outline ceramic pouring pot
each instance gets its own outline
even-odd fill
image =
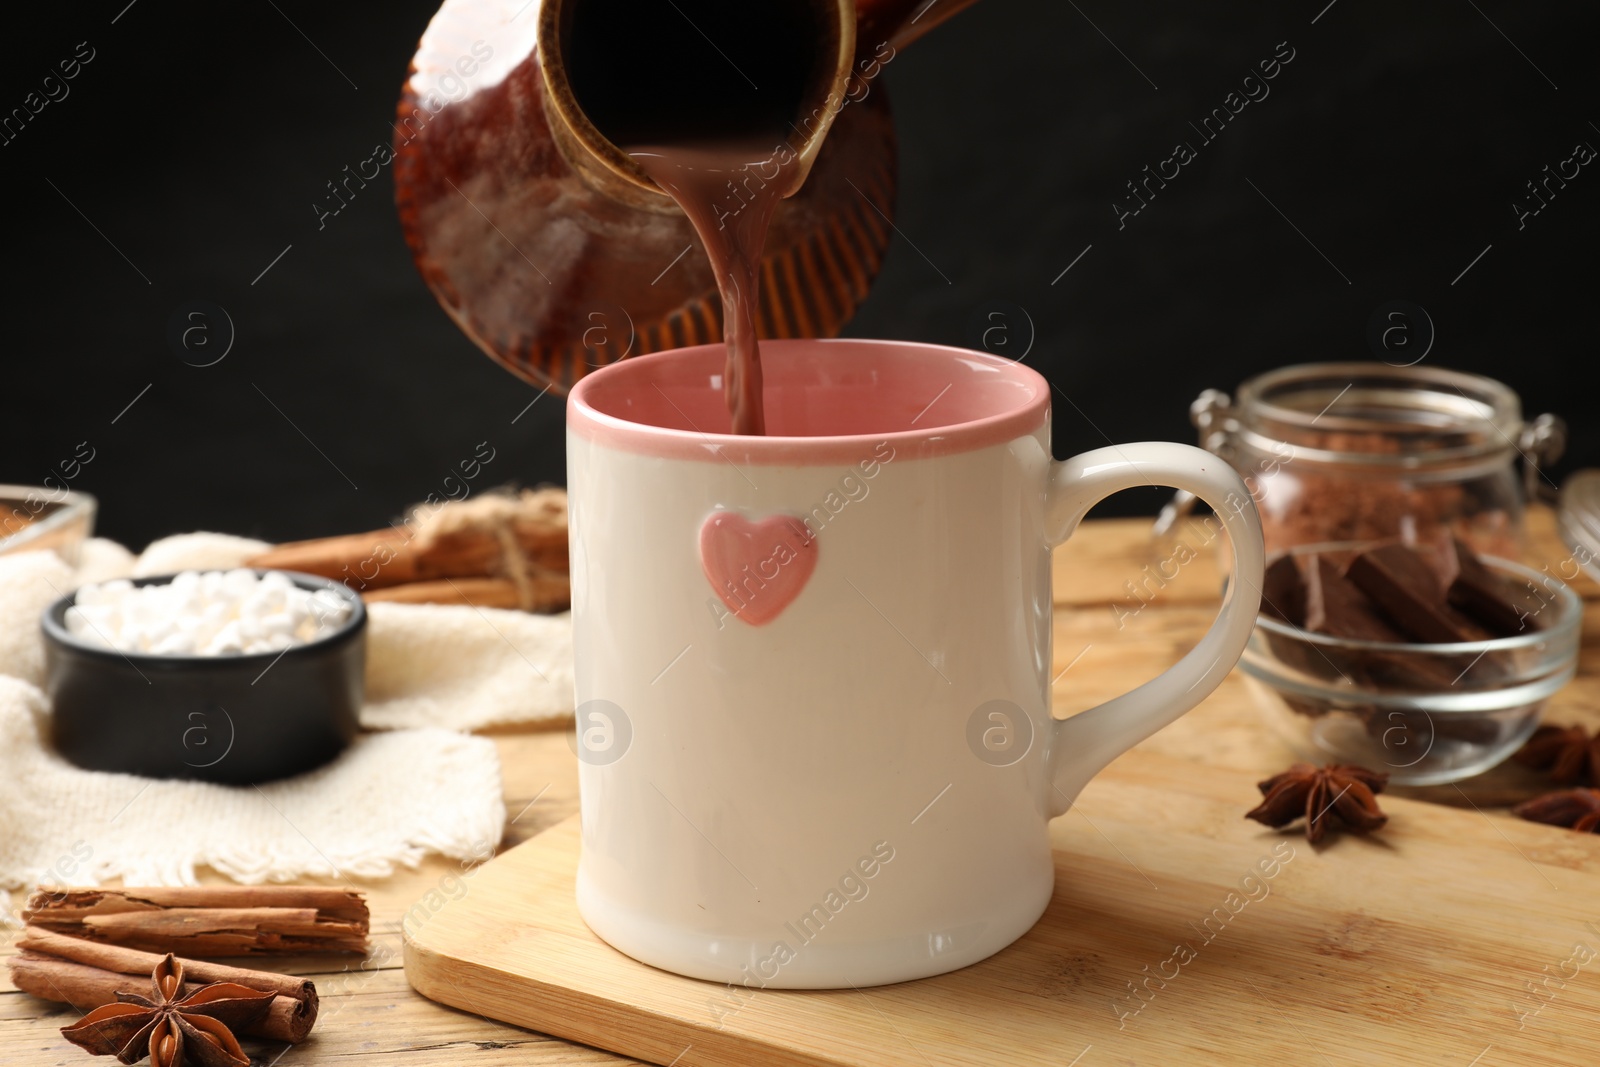
[[[622,68],[582,62],[598,46],[628,57],[650,56],[652,25],[619,0],[531,0],[521,7],[492,0],[445,0],[422,37],[397,108],[393,159],[397,206],[405,236],[421,275],[457,325],[496,361],[531,384],[563,391],[590,370],[632,355],[721,339],[722,307],[709,263],[686,216],[607,134],[626,125],[628,103],[649,104],[650,92],[611,92],[625,80]],[[835,336],[865,297],[889,242],[895,185],[894,130],[879,74],[905,44],[974,1],[946,0],[935,8],[924,0],[808,0],[759,4],[685,0],[679,13],[714,48],[737,17],[744,40],[785,42],[789,66],[762,64],[739,75],[788,96],[794,115],[785,141],[800,159],[781,179],[795,183],[773,219],[761,268],[758,331],[762,338]],[[589,111],[597,103],[605,113],[598,124]]]

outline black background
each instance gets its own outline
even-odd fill
[[[1598,146],[1594,5],[1475,0],[1387,5],[1357,0],[1191,4],[986,0],[899,54],[880,80],[897,110],[901,171],[896,244],[851,334],[974,345],[990,311],[1010,308],[1009,336],[1072,402],[1055,404],[1059,456],[1114,441],[1193,438],[1186,407],[1197,393],[1288,362],[1368,358],[1367,319],[1384,302],[1404,298],[1427,308],[1439,335],[1427,362],[1490,373],[1521,391],[1528,414],[1555,410],[1573,427],[1566,470],[1597,463],[1593,296],[1599,174],[1589,166],[1519,232],[1512,201],[1582,140]],[[552,394],[522,413],[536,392],[494,365],[454,329],[413,271],[384,177],[319,232],[313,204],[331,179],[387,141],[396,93],[433,3],[95,1],[11,11],[0,113],[9,113],[85,40],[96,56],[0,153],[5,199],[4,417],[0,419],[0,480],[36,484],[88,441],[95,457],[72,484],[101,498],[101,532],[137,546],[167,532],[206,527],[279,540],[379,527],[431,492],[486,440],[496,453],[478,484],[563,480],[562,401]],[[1146,164],[1153,166],[1284,40],[1296,58],[1145,210],[1119,231],[1112,205]],[[167,343],[169,318],[195,298],[225,307],[238,336],[229,356],[210,368],[186,366]],[[1160,498],[1127,494],[1110,507],[1149,510]]]

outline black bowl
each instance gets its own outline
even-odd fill
[[[46,608],[41,620],[46,656],[46,690],[53,704],[53,742],[61,756],[86,769],[234,784],[251,784],[291,776],[325,764],[339,754],[356,734],[364,687],[366,612],[360,597],[340,583],[309,575],[284,572],[298,586],[309,591],[330,590],[350,602],[353,613],[343,626],[310,642],[273,652],[218,656],[166,655],[119,651],[86,643],[67,631],[64,618],[76,595],[69,594]],[[134,579],[134,585],[164,584],[172,575]]]

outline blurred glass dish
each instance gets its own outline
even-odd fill
[[[1497,766],[1521,746],[1537,727],[1547,700],[1575,676],[1582,617],[1582,599],[1554,576],[1499,558],[1483,555],[1482,563],[1514,583],[1539,629],[1491,640],[1441,644],[1359,641],[1310,632],[1263,614],[1239,663],[1255,701],[1276,731],[1301,754],[1318,762],[1352,763],[1389,773],[1394,784],[1427,785],[1458,781]],[[1350,542],[1296,547],[1294,554],[1353,555],[1369,543]]]
[[[1570,582],[1581,572],[1587,572],[1590,577],[1600,580],[1600,470],[1586,468],[1571,475],[1562,485],[1559,499],[1558,528],[1571,556],[1555,565],[1559,577]]]
[[[15,552],[49,549],[54,551],[69,565],[78,566],[80,547],[92,534],[97,508],[96,498],[86,493],[32,486],[0,485],[0,556]]]

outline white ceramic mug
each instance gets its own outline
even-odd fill
[[[731,436],[723,395],[724,346],[683,349],[621,361],[580,380],[568,402],[570,527],[583,849],[577,877],[579,910],[596,934],[631,957],[668,970],[744,988],[809,988],[888,983],[940,973],[986,958],[1029,930],[1051,899],[1054,868],[1046,825],[1108,761],[1199,703],[1241,656],[1257,611],[1264,547],[1249,490],[1223,460],[1193,447],[1160,442],[1113,446],[1052,462],[1048,383],[1030,368],[988,354],[900,342],[794,340],[762,344],[768,436]],[[1052,645],[1051,554],[1097,501],[1123,488],[1154,484],[1188,489],[1217,510],[1231,541],[1234,588],[1210,631],[1176,666],[1125,695],[1064,721],[1050,716]]]

